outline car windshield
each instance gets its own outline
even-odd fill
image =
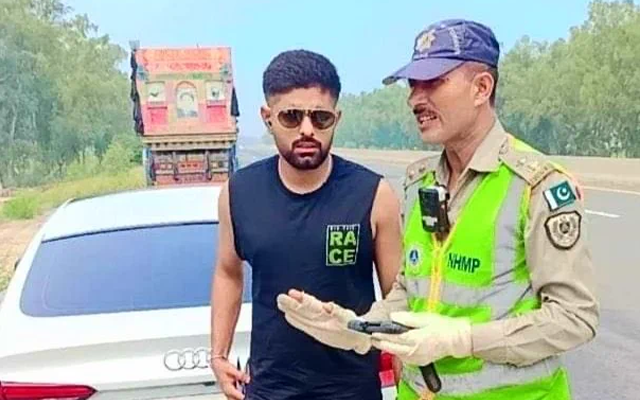
[[[210,304],[211,281],[217,252],[218,225],[213,223],[186,224],[146,227],[89,234],[53,240],[42,243],[36,254],[22,293],[21,306],[24,313],[33,316],[62,316],[206,306]],[[243,302],[250,302],[250,275],[245,264],[245,287],[243,293]]]

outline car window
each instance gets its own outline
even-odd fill
[[[34,316],[60,316],[205,306],[209,305],[212,275],[217,252],[218,225],[211,223],[199,223],[148,227],[90,234],[44,242],[37,251],[20,299],[23,313]],[[245,264],[245,285],[243,293],[243,302],[249,302],[251,297],[250,271]]]

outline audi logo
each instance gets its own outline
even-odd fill
[[[186,370],[205,369],[210,367],[211,353],[209,348],[201,347],[199,348],[190,348],[179,350],[171,350],[164,354],[164,364],[167,369],[171,371]]]

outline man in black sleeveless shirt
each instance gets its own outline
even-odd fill
[[[375,266],[383,296],[390,290],[401,262],[401,228],[399,203],[390,185],[379,174],[330,152],[335,130],[342,114],[336,108],[341,88],[340,79],[333,64],[322,55],[304,50],[282,52],[270,62],[263,75],[263,87],[266,103],[261,109],[261,115],[275,142],[279,154],[256,162],[236,172],[223,188],[219,203],[219,246],[212,293],[212,368],[223,391],[230,400],[246,398],[234,387],[237,380],[247,382],[246,399],[257,400],[329,399],[334,400],[380,400],[381,396],[377,353],[368,349],[341,350],[326,346],[288,324],[277,305],[276,296],[292,287],[315,293],[319,299],[330,300],[360,314],[366,312],[375,300],[373,270]],[[242,260],[250,263],[252,278],[252,325],[250,359],[250,377],[240,371],[227,359],[240,307],[243,284]]]

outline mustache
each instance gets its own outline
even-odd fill
[[[433,111],[433,108],[429,106],[430,105],[423,103],[419,103],[421,104],[416,104],[416,105],[412,107],[412,111],[415,116],[417,116],[422,113],[426,111]]]
[[[437,110],[430,103],[424,102],[420,102],[411,106],[411,111],[416,117],[426,111],[434,112]]]
[[[310,138],[303,138],[295,140],[292,144],[292,148],[301,147],[315,147],[320,148],[322,147],[320,142],[314,139]]]

